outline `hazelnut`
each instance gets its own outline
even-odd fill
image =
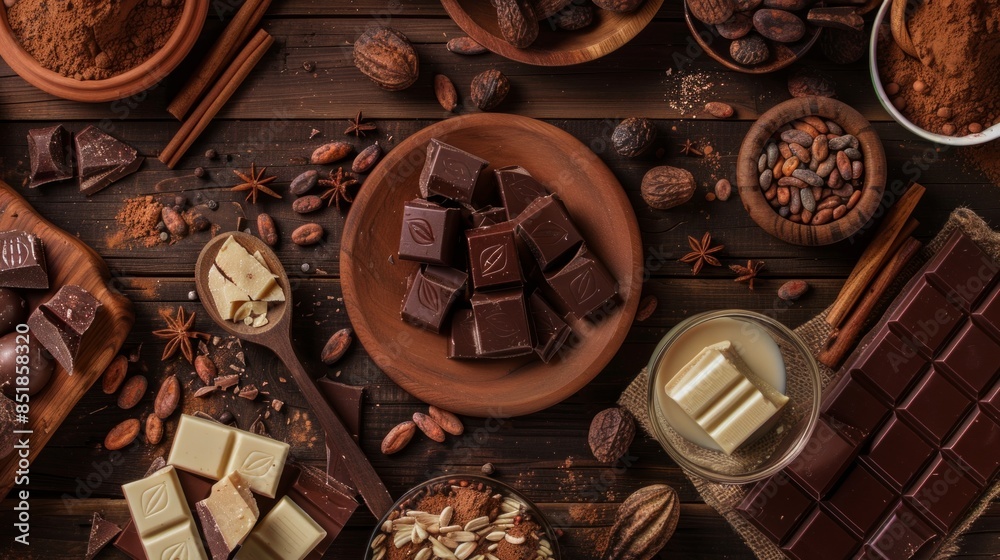
[[[956,131],[956,127],[951,123],[947,123],[942,126],[941,133],[947,136],[951,136],[954,135]]]
[[[885,89],[886,94],[893,96],[898,94],[900,90],[900,85],[894,82],[889,82],[891,83],[886,84]]]
[[[951,109],[948,107],[940,107],[937,111],[937,116],[941,118],[947,119],[951,118],[953,114]]]
[[[969,123],[968,128],[970,133],[978,133],[982,132],[983,128],[982,124],[976,123]]]
[[[927,88],[926,83],[920,80],[916,80],[912,85],[913,90],[919,93],[924,92]]]
[[[905,99],[902,97],[896,97],[892,102],[896,109],[901,111],[904,110],[907,104]]]

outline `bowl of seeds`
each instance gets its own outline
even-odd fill
[[[515,489],[492,479],[476,476],[445,476],[429,480],[404,494],[379,524],[369,542],[364,560],[428,560],[435,558],[510,560],[557,560],[561,558],[554,530],[535,506]]]
[[[741,200],[753,220],[771,235],[790,243],[800,245],[828,245],[850,237],[866,225],[881,204],[886,181],[886,162],[881,140],[868,121],[854,109],[839,101],[822,97],[794,98],[776,106],[762,115],[748,131],[741,147],[737,165],[737,181]]]

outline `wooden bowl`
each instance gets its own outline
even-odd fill
[[[806,35],[799,41],[785,45],[781,45],[781,49],[774,49],[774,41],[769,41],[772,47],[772,57],[763,63],[752,66],[746,66],[736,62],[730,55],[730,47],[731,41],[720,36],[713,26],[705,24],[692,15],[685,0],[684,5],[685,19],[692,36],[697,43],[708,55],[728,68],[740,72],[752,74],[762,74],[774,72],[790,65],[803,56],[810,50],[819,38],[823,28],[807,25]],[[822,6],[822,2],[818,2],[815,6]]]
[[[777,105],[762,115],[752,126],[741,145],[737,165],[737,185],[743,205],[757,224],[770,234],[789,243],[810,246],[826,245],[838,242],[854,234],[868,222],[880,206],[886,182],[886,158],[880,138],[871,125],[859,112],[839,101],[821,97],[807,97],[792,99]],[[858,138],[864,156],[865,180],[860,202],[840,219],[818,226],[795,223],[782,217],[769,204],[760,188],[757,161],[767,142],[780,127],[796,119],[810,115],[816,115],[839,124],[845,132]]]
[[[578,31],[553,30],[544,20],[539,22],[540,32],[537,40],[529,48],[519,49],[509,44],[501,35],[498,27],[496,10],[488,0],[440,0],[449,15],[464,32],[491,51],[511,60],[539,66],[564,66],[578,64],[597,59],[623,46],[647,26],[661,7],[663,0],[646,0],[636,11],[623,14],[615,13],[594,7],[594,22],[586,28]]]
[[[642,274],[642,248],[635,214],[619,182],[601,160],[583,144],[564,131],[543,122],[515,115],[490,113],[464,115],[434,124],[411,136],[387,154],[365,182],[348,215],[341,246],[341,272],[345,304],[357,336],[377,365],[403,389],[428,403],[458,413],[476,416],[507,417],[531,413],[558,403],[585,386],[607,365],[622,343],[633,320],[638,304]],[[591,250],[601,259],[619,283],[620,303],[608,315],[592,323],[575,324],[570,351],[548,364],[527,357],[493,360],[448,360],[447,336],[434,334],[401,322],[400,309],[408,277],[419,267],[415,262],[400,260],[397,256],[404,202],[419,197],[418,180],[424,162],[427,144],[432,137],[490,160],[492,168],[516,164],[524,167],[561,198]]]
[[[200,34],[208,13],[209,0],[186,0],[176,28],[163,47],[142,64],[121,74],[102,80],[76,80],[43,67],[22,47],[9,26],[6,9],[0,6],[0,54],[12,69],[25,80],[39,89],[55,96],[73,101],[92,102],[105,102],[126,98],[150,88],[158,83],[178,66],[191,50]]]

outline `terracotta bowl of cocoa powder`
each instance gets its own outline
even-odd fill
[[[12,31],[8,18],[8,9],[0,3],[0,54],[10,67],[25,80],[42,91],[67,100],[96,103],[126,98],[149,89],[158,83],[177,67],[193,47],[201,32],[208,13],[209,0],[183,0],[184,4],[176,26],[164,46],[141,64],[121,73],[105,79],[81,80],[66,76],[45,67],[26,51]]]

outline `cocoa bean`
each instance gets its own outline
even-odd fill
[[[188,234],[188,226],[180,213],[171,206],[164,206],[161,211],[161,218],[167,230],[172,236],[179,238]]]
[[[562,10],[572,4],[572,0],[530,0],[534,12],[536,17],[539,21],[553,17]]]
[[[112,428],[105,438],[104,443],[105,449],[111,451],[119,450],[124,448],[133,442],[139,434],[141,425],[139,420],[132,418],[124,421]]]
[[[292,232],[291,239],[296,245],[303,246],[309,246],[318,243],[324,235],[324,231],[321,225],[317,223],[307,223],[297,228]]]
[[[820,212],[824,210],[836,208],[838,206],[842,203],[841,199],[835,195],[830,195],[820,201],[817,207],[817,212]]]
[[[793,143],[801,145],[799,147],[810,148],[813,142],[813,137],[803,131],[794,129],[790,129],[782,132],[780,136],[782,141],[788,143],[789,145]]]
[[[731,117],[734,113],[734,108],[730,105],[722,102],[712,101],[705,104],[705,110],[714,117],[722,119]]]
[[[458,96],[457,91],[452,81],[446,76],[442,74],[436,74],[434,80],[434,85],[435,95],[440,105],[448,112],[454,112],[458,104]]]
[[[795,301],[802,297],[810,288],[808,282],[801,280],[790,280],[780,286],[777,293],[779,298],[786,301]]]
[[[807,169],[800,169],[793,171],[793,176],[812,186],[822,186],[824,183],[822,178],[817,174]]]
[[[404,90],[416,82],[419,75],[419,57],[406,36],[394,29],[387,27],[376,27],[365,32],[354,42],[353,53],[355,66],[365,75],[382,88],[392,91]]]
[[[808,134],[814,139],[818,137],[820,133],[811,125],[801,120],[796,120],[790,124],[797,130],[804,132]]]
[[[658,305],[658,300],[656,296],[651,294],[646,296],[641,300],[635,317],[635,321],[642,322],[648,319],[655,311]]]
[[[456,54],[465,55],[477,55],[489,52],[488,49],[470,37],[465,36],[452,38],[448,41],[446,46],[449,51]]]
[[[501,35],[508,43],[517,48],[527,48],[537,39],[539,31],[538,21],[531,3],[527,0],[492,0],[493,4],[496,9],[498,25]]]
[[[790,187],[783,187],[779,186],[777,190],[777,200],[780,206],[787,206],[790,201]]]
[[[795,156],[803,163],[807,164],[811,162],[812,158],[811,153],[808,149],[797,143],[790,143],[789,148]]]
[[[464,432],[464,426],[460,419],[452,413],[431,405],[427,414],[447,433],[456,436],[461,436]]]
[[[757,169],[758,173],[764,172],[764,169],[768,168],[768,157],[766,153],[762,153],[758,159],[758,164]]]
[[[348,327],[339,330],[332,334],[324,346],[321,352],[321,361],[327,365],[332,365],[341,359],[353,341],[353,330]]]
[[[279,238],[274,220],[268,213],[260,213],[257,217],[258,236],[268,245],[274,247],[277,243]]]
[[[733,15],[735,11],[735,3],[731,0],[687,0],[687,6],[693,16],[704,23],[710,25],[716,25],[724,22],[730,19]]]
[[[801,218],[801,223],[806,224],[810,224],[812,219],[814,215],[813,211],[803,209],[805,210],[800,214]]]
[[[723,201],[727,201],[730,197],[732,193],[732,187],[730,181],[724,178],[718,181],[715,186],[714,191],[718,200]]]
[[[784,10],[767,8],[756,11],[753,16],[753,24],[756,31],[766,38],[781,43],[793,43],[802,39],[806,31],[806,26],[802,19],[790,12]]]
[[[837,167],[836,157],[835,153],[827,156],[819,166],[816,170],[817,175],[824,178],[829,177],[830,173]]]
[[[145,395],[148,385],[147,379],[141,375],[135,375],[127,380],[123,385],[117,401],[119,408],[126,410],[130,409],[137,405]]]
[[[781,156],[787,159],[795,155],[791,151],[787,142],[782,141],[778,144],[778,148]]]
[[[162,420],[156,414],[151,414],[147,416],[145,426],[145,435],[147,443],[151,445],[158,445],[162,439],[164,431],[164,425]]]
[[[772,170],[773,172],[773,179],[777,180],[784,176],[784,166],[787,161],[786,159],[782,157],[777,162]]]
[[[848,209],[846,205],[843,204],[833,209],[833,220],[837,220],[843,217],[847,213]]]
[[[801,121],[811,126],[821,134],[826,134],[830,131],[826,124],[821,118],[811,115],[800,118]]]
[[[829,154],[828,139],[826,136],[817,136],[814,140],[811,149],[811,154],[813,159],[819,162],[823,162]]]
[[[217,374],[217,368],[213,361],[204,355],[199,355],[195,357],[194,364],[195,372],[197,375],[205,385],[212,385]]]
[[[385,455],[389,455],[397,453],[406,447],[413,437],[416,431],[416,424],[411,421],[405,421],[392,428],[386,435],[381,444],[381,452]]]
[[[862,161],[852,161],[852,177],[855,179],[859,179],[863,176],[864,170],[864,165]]]
[[[619,508],[603,555],[601,560],[651,560],[663,549],[676,530],[681,508],[679,497],[673,489],[665,485],[654,485],[640,489],[628,497]]]
[[[318,210],[322,208],[324,203],[320,197],[315,195],[306,195],[295,200],[292,205],[292,210],[299,214],[307,214]]]
[[[745,36],[753,30],[753,23],[751,18],[748,14],[742,13],[735,13],[730,19],[722,23],[716,25],[716,29],[720,36],[726,39],[733,40],[741,38]]]
[[[419,412],[415,412],[412,417],[413,421],[416,425],[426,436],[434,441],[441,443],[445,441],[446,435],[443,429],[434,419],[427,415]]]
[[[382,156],[382,149],[377,142],[361,151],[352,163],[352,171],[355,173],[366,173],[373,168]]]
[[[765,152],[767,156],[767,167],[773,167],[777,161],[778,158],[781,154],[778,145],[772,142],[765,147]]]
[[[109,395],[115,393],[123,383],[128,369],[128,363],[127,358],[123,355],[117,355],[109,364],[104,371],[102,375],[102,392]]]
[[[798,157],[793,156],[787,160],[786,159],[780,169],[783,176],[788,177],[799,167],[800,161]]]
[[[853,161],[857,161],[862,159],[862,155],[859,149],[851,147],[846,147],[843,151],[848,158]]]
[[[818,211],[813,218],[810,224],[815,226],[824,225],[832,221],[833,217],[833,209],[827,208]]]
[[[846,181],[850,181],[853,177],[853,168],[850,160],[845,152],[842,151],[837,153],[837,168],[842,178]]]
[[[166,419],[175,411],[181,399],[181,387],[178,379],[176,375],[171,375],[164,380],[159,389],[154,401],[154,414],[161,419]]]
[[[594,17],[594,9],[589,5],[584,5],[570,4],[556,14],[551,19],[552,23],[558,28],[567,31],[575,31],[583,29],[591,25]]]
[[[783,177],[778,180],[779,187],[787,187],[791,188],[800,189],[808,188],[810,186],[800,179],[793,176]]]
[[[310,163],[316,165],[327,165],[343,159],[352,153],[354,148],[351,143],[340,141],[335,141],[323,145],[315,149],[310,157]]]
[[[765,190],[769,189],[774,177],[774,172],[770,169],[766,169],[759,177],[759,184],[762,189]]]
[[[851,196],[847,204],[848,209],[853,209],[857,204],[859,202],[862,195],[862,190],[856,190]]]
[[[809,188],[801,189],[800,197],[803,208],[804,211],[815,212],[816,208],[816,202],[813,191]]]
[[[794,214],[799,214],[802,209],[800,194],[801,189],[792,188],[790,191],[791,196],[789,206],[790,212]]]
[[[289,192],[296,196],[304,195],[317,185],[319,177],[319,174],[317,170],[309,170],[302,173],[292,180],[289,187]]]
[[[751,33],[751,34],[733,41],[730,46],[730,56],[738,63],[745,66],[753,66],[765,62],[770,56],[770,50],[764,38],[759,35]]]

